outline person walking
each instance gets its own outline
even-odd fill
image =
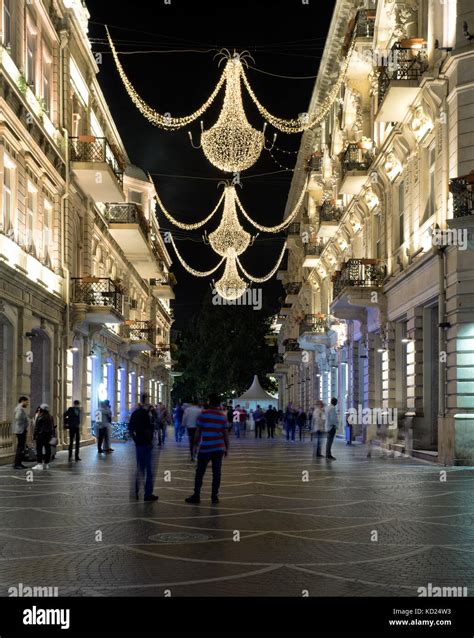
[[[28,404],[28,397],[22,396],[18,399],[18,404],[15,409],[13,417],[12,430],[12,434],[15,434],[17,438],[17,445],[13,469],[26,469],[22,462],[24,452],[26,443],[26,439],[29,421],[26,411]]]
[[[34,433],[33,437],[36,442],[37,456],[37,465],[33,466],[33,470],[48,470],[51,457],[51,446],[50,442],[55,432],[54,420],[49,411],[49,406],[43,402],[40,406],[38,414],[35,421]]]
[[[265,418],[267,426],[267,438],[274,438],[274,435],[277,417],[277,411],[270,405],[265,413]]]
[[[295,442],[296,419],[296,415],[295,411],[292,406],[291,401],[287,407],[284,417],[284,421],[286,432],[286,440],[289,441],[291,436],[291,440]]]
[[[171,419],[168,411],[166,407],[162,401],[159,401],[156,407],[157,414],[158,434],[158,447],[164,445],[166,437],[166,432],[167,426],[171,424]]]
[[[104,448],[104,442],[107,446],[107,428],[110,421],[111,423],[111,412],[108,406],[106,401],[101,401],[98,408],[96,412],[96,433],[98,448],[98,453],[101,454],[105,453],[109,450]]]
[[[185,499],[186,503],[196,504],[200,503],[200,495],[204,476],[208,463],[212,462],[212,493],[211,498],[213,505],[219,502],[218,496],[221,479],[221,470],[223,457],[228,455],[229,445],[229,438],[226,413],[218,409],[219,403],[219,396],[213,392],[209,397],[209,407],[203,410],[197,420],[197,428],[195,446],[199,446],[194,491],[193,495]]]
[[[69,448],[68,461],[71,462],[72,460],[73,445],[75,441],[75,460],[76,462],[81,460],[79,456],[80,440],[80,431],[82,419],[82,412],[79,401],[75,400],[73,403],[64,414],[64,428],[69,430]]]
[[[190,406],[185,409],[184,411],[182,424],[187,430],[190,450],[191,462],[195,462],[195,439],[197,427],[197,420],[202,411],[198,404],[197,400],[193,399]]]
[[[106,422],[107,420],[105,431],[105,452],[110,453],[114,451],[111,447],[112,433],[112,418],[113,418],[110,401],[105,399],[104,404],[106,412]]]
[[[304,411],[302,407],[300,407],[297,413],[296,418],[296,424],[298,428],[299,432],[299,441],[303,440],[304,434],[304,429],[306,425],[307,416],[305,411]]]
[[[136,461],[137,463],[135,485],[135,497],[139,499],[140,485],[144,481],[144,501],[157,501],[159,497],[153,494],[152,452],[153,448],[153,427],[150,410],[147,401],[147,395],[142,395],[140,403],[136,409],[132,412],[129,423],[129,431],[136,447]]]
[[[319,458],[323,457],[321,450],[323,436],[325,431],[325,422],[324,405],[323,401],[318,401],[316,406],[314,409],[312,419],[312,433],[316,439],[316,445],[313,450],[313,455]]]
[[[245,438],[247,426],[247,412],[245,409],[238,406],[239,410],[240,431],[243,435]]]
[[[184,412],[181,404],[178,402],[176,406],[174,407],[173,412],[173,421],[175,432],[175,442],[181,442],[182,438],[182,421]]]
[[[265,415],[259,404],[256,408],[254,412],[253,416],[255,424],[255,438],[262,438],[262,431],[265,426]]]
[[[233,428],[236,438],[240,438],[240,405],[238,404],[233,411]]]
[[[326,419],[325,428],[327,433],[326,452],[326,458],[332,460],[337,460],[332,455],[332,446],[335,435],[337,430],[338,422],[338,417],[336,409],[336,406],[338,402],[337,398],[333,397],[331,400],[331,404],[326,413]]]

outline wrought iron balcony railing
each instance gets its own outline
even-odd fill
[[[382,287],[386,274],[386,266],[380,260],[374,259],[349,259],[343,266],[342,270],[335,274],[333,282],[333,298],[335,299],[342,291],[345,287]]]
[[[464,177],[455,178],[450,180],[450,191],[453,197],[453,214],[454,218],[466,217],[474,215],[474,194],[473,190],[474,178],[474,172],[469,175]]]
[[[319,208],[319,216],[320,222],[338,222],[341,220],[343,213],[343,209],[329,202],[323,202]]]
[[[109,278],[84,277],[84,278],[71,278],[72,288],[72,303],[82,303],[91,306],[111,306],[122,315],[123,305],[123,294],[121,289]]]
[[[309,157],[307,165],[310,172],[321,173],[323,165],[323,153],[317,152]]]
[[[105,215],[108,222],[116,224],[138,224],[146,236],[148,236],[149,230],[149,224],[144,215],[140,207],[135,203],[126,202],[124,203],[110,203],[105,206]]]
[[[301,349],[298,343],[297,339],[289,338],[290,339],[286,339],[283,343],[285,350],[285,352],[297,352],[301,350]]]
[[[375,20],[376,16],[376,11],[374,10],[361,9],[357,13],[355,20],[355,25],[353,33],[353,37],[362,38],[372,38],[374,35]]]
[[[297,282],[289,282],[291,283],[287,283],[284,287],[287,296],[288,295],[298,295],[301,289],[301,283]]]
[[[380,106],[389,88],[391,82],[395,80],[406,80],[419,81],[422,75],[428,67],[427,54],[426,49],[422,49],[402,48],[399,44],[395,44],[392,48],[389,57],[388,64],[380,68],[378,79],[378,106]]]
[[[373,160],[374,155],[373,150],[362,148],[360,144],[356,142],[352,142],[347,145],[342,157],[342,177],[349,171],[368,171]]]
[[[289,224],[287,231],[287,235],[289,236],[293,236],[298,235],[299,237],[300,231],[300,222],[293,222]]]
[[[309,242],[309,243],[304,244],[304,253],[305,257],[320,257],[324,249],[325,245],[326,244],[322,242],[318,243],[313,243]]]
[[[82,136],[69,138],[69,153],[71,161],[82,162],[99,162],[109,164],[118,181],[122,184],[123,180],[124,162],[117,152],[113,150],[106,137]]]
[[[317,334],[326,334],[328,327],[328,320],[326,316],[317,315],[313,314],[306,314],[304,321],[300,326],[300,334],[307,332],[311,332]]]
[[[155,330],[151,322],[146,320],[144,321],[128,321],[123,327],[123,336],[131,341],[146,341],[153,344],[155,340]]]

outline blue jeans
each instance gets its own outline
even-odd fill
[[[286,431],[287,437],[286,435],[286,440],[290,440],[290,432],[291,434],[291,440],[295,440],[296,423],[287,423],[286,427]]]
[[[240,422],[238,421],[233,423],[234,430],[236,438],[240,438]]]
[[[153,491],[152,460],[152,445],[136,445],[137,471],[135,488],[137,496],[139,492],[141,480],[145,479],[145,489],[144,496],[147,497],[152,495]]]
[[[182,438],[183,435],[182,426],[181,422],[176,422],[174,423],[175,435],[175,440],[176,442],[180,442]]]

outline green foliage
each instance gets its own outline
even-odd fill
[[[20,74],[17,81],[17,85],[19,90],[21,94],[25,95],[27,91],[28,87],[27,79],[23,73],[20,73]]]
[[[275,348],[266,345],[265,336],[270,333],[271,313],[264,307],[260,310],[255,310],[250,306],[213,306],[210,293],[206,298],[198,316],[191,321],[182,336],[175,359],[178,363],[178,369],[184,373],[177,378],[172,394],[174,399],[184,399],[193,396],[205,399],[210,392],[216,392],[228,398],[240,396],[250,385],[254,374],[258,374],[262,385],[267,391],[274,392],[278,389],[265,375],[272,371]]]

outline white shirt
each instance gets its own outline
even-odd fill
[[[338,423],[338,417],[336,407],[330,404],[326,411],[325,427],[326,433],[333,428],[337,429]]]
[[[190,428],[196,428],[196,423],[197,419],[201,413],[202,409],[198,406],[191,405],[185,409],[183,416],[182,422],[182,426]]]

